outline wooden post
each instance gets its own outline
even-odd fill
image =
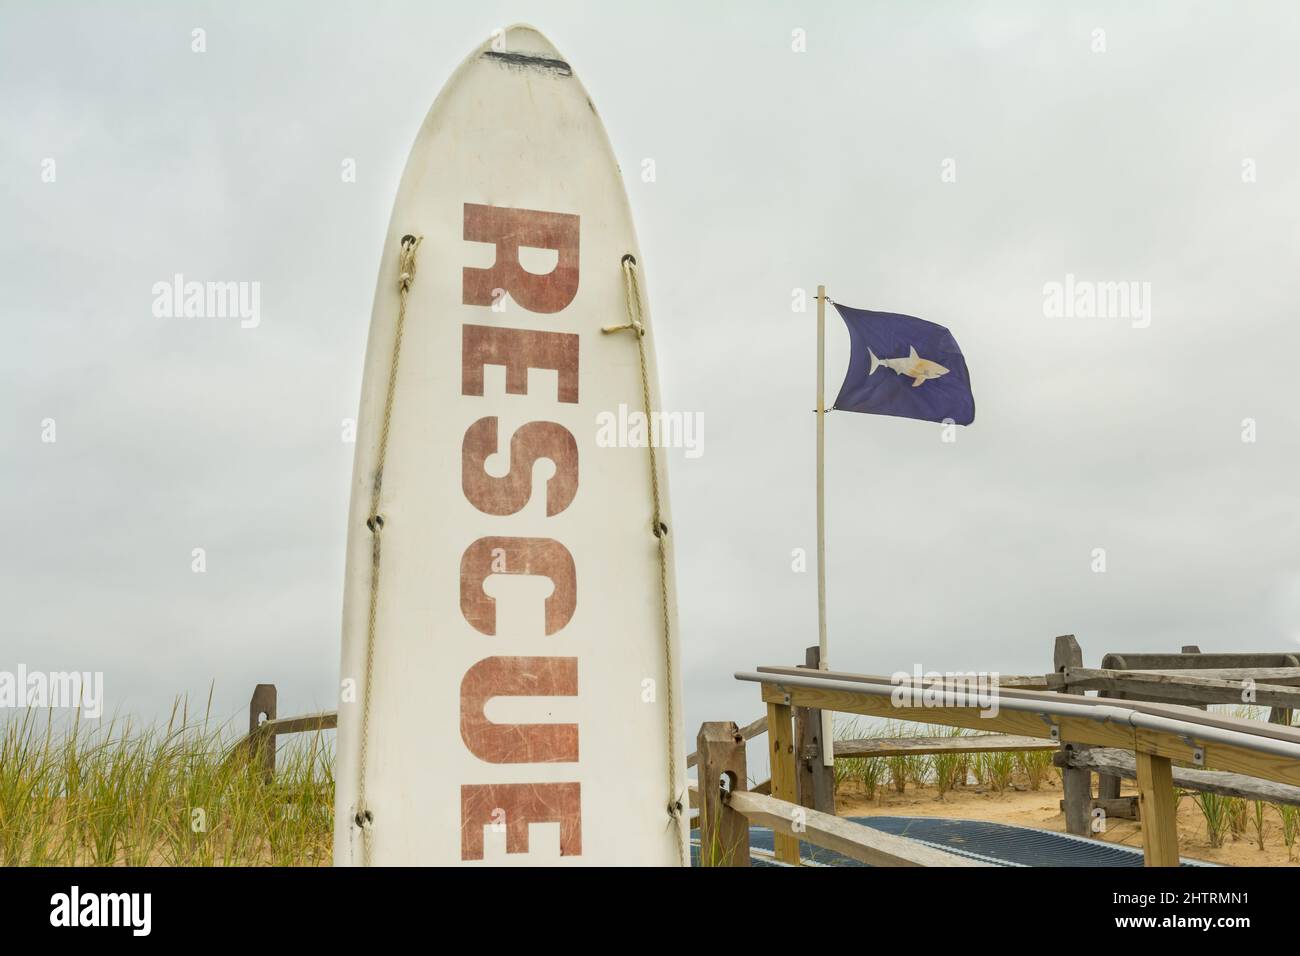
[[[1061,768],[1067,832],[1074,835],[1091,836],[1091,771],[1066,766]],[[1062,674],[1067,667],[1083,667],[1082,649],[1074,635],[1062,635],[1055,638],[1054,653],[1054,671]],[[1082,690],[1071,690],[1067,686],[1065,693],[1082,695]],[[1062,748],[1071,746],[1062,740]]]
[[[725,776],[730,792],[747,789],[745,739],[734,722],[705,722],[701,726],[697,739],[697,765],[699,798],[700,866],[705,867],[749,867],[750,863],[748,820],[741,814],[731,809],[725,798],[722,781]]]
[[[1097,790],[1098,794],[1098,800],[1107,801],[1116,801],[1120,799],[1121,778],[1111,774],[1099,773]]]
[[[260,726],[262,717],[269,721],[276,719],[276,708],[277,692],[274,684],[257,684],[250,702],[249,735],[255,751],[251,756],[255,761],[259,755],[256,751],[261,750],[260,754],[263,764],[263,778],[265,783],[269,784],[273,781],[276,758],[276,739],[274,734],[269,734],[264,737],[256,737],[252,736]]]
[[[1119,775],[1099,772],[1097,776],[1097,802],[1103,805],[1108,816],[1123,816],[1122,812],[1118,814],[1112,811],[1116,802],[1122,800],[1120,795],[1122,779]],[[1201,654],[1201,649],[1196,645],[1183,645],[1180,649],[1180,654]],[[1130,696],[1121,692],[1112,695],[1102,691],[1099,696],[1112,696],[1122,699],[1126,699]],[[1199,705],[1191,704],[1199,707],[1204,710],[1206,705]]]
[[[817,708],[794,707],[798,801],[802,806],[833,815],[835,811],[835,774],[833,762],[828,767],[823,759],[822,735],[823,729],[822,710]],[[820,649],[816,645],[806,649],[805,668],[815,670],[820,669]]]
[[[1180,652],[1183,654],[1202,654],[1201,650],[1198,645],[1183,645]],[[1208,710],[1208,705],[1204,704],[1191,704],[1199,709],[1204,710]]]
[[[792,803],[797,803],[796,784],[796,770],[793,740],[792,709],[788,704],[768,703],[768,735],[770,743],[769,753],[771,762],[771,796]],[[799,865],[800,855],[798,839],[792,836],[779,834],[774,831],[774,847],[777,860],[795,865]]]
[[[1272,707],[1270,710],[1268,720],[1271,723],[1291,726],[1293,718],[1293,712],[1291,708]],[[1300,666],[1300,659],[1297,659],[1295,663]]]
[[[1097,800],[1111,802],[1119,800],[1122,782],[1120,776],[1104,773],[1097,773]],[[1100,690],[1098,696],[1112,696],[1123,699],[1126,695],[1122,693],[1110,694]],[[1111,815],[1110,810],[1106,809],[1107,816]],[[1183,652],[1187,653],[1187,648],[1183,647]],[[1104,809],[1107,804],[1103,803]]]
[[[1145,865],[1151,867],[1176,867],[1180,864],[1176,816],[1177,802],[1173,786],[1171,759],[1137,751],[1135,756],[1140,800],[1141,825]]]

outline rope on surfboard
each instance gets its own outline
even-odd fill
[[[367,525],[372,535],[372,554],[361,741],[358,777],[358,796],[354,823],[362,830],[363,850],[363,865],[369,866],[371,861],[371,838],[373,815],[367,804],[366,795],[367,766],[377,611],[380,577],[381,542],[384,519],[379,509],[382,486],[409,290],[416,273],[416,253],[423,237],[407,235],[402,238],[399,254],[399,305],[382,422]]]
[[[661,499],[654,439],[647,441],[653,508],[651,530],[656,539],[658,548],[662,628],[666,674],[668,749],[668,798],[667,811],[675,826],[679,827],[684,811],[682,796],[677,790],[677,759],[675,747],[673,664],[669,610],[666,541],[669,530],[661,515]],[[602,332],[631,331],[635,333],[638,347],[644,410],[647,421],[651,421],[652,403],[644,338],[646,332],[634,256],[626,253],[621,262],[624,278],[627,325],[602,327]],[[676,842],[680,864],[685,866],[687,862],[680,833]]]

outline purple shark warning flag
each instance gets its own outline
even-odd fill
[[[856,309],[833,303],[849,329],[851,344],[850,362],[846,376],[833,409],[968,425],[974,421],[975,408],[969,375],[963,353],[948,328],[912,316]]]

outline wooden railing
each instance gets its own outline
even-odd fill
[[[1288,652],[1204,653],[1195,645],[1184,645],[1179,653],[1114,652],[1103,655],[1098,669],[1084,668],[1083,651],[1073,634],[1056,637],[1053,650],[1053,673],[1045,676],[1045,688],[1079,696],[1090,690],[1102,697],[1119,700],[1175,704],[1203,709],[1212,704],[1240,704],[1246,702],[1270,707],[1269,722],[1289,726],[1300,696],[1300,657]],[[1067,744],[1055,760],[1062,772],[1063,800],[1067,833],[1089,836],[1097,807],[1112,815],[1137,816],[1135,799],[1120,797],[1121,774],[1089,766],[1085,746]],[[1274,800],[1272,788],[1250,778],[1227,779],[1202,771],[1179,775],[1184,789],[1240,795],[1259,800]],[[1092,795],[1092,769],[1099,769],[1096,797]]]
[[[1036,702],[1046,708],[1039,714],[1014,705],[993,720],[965,708],[896,708],[877,688],[889,679],[819,671],[815,647],[810,649],[801,668],[765,667],[750,677],[759,681],[768,714],[740,728],[732,723],[705,723],[686,765],[697,767],[700,781],[729,781],[725,787],[709,785],[691,794],[700,811],[701,858],[704,865],[749,865],[749,823],[773,827],[777,860],[796,863],[801,840],[874,865],[973,865],[971,860],[835,817],[834,769],[825,765],[820,738],[822,710],[989,731],[976,735],[835,740],[835,760],[928,754],[1052,750],[1061,771],[1067,832],[1088,836],[1096,806],[1114,814],[1133,801],[1130,816],[1141,814],[1145,856],[1151,866],[1177,863],[1174,787],[1282,804],[1300,805],[1300,733],[1288,727],[1295,709],[1300,709],[1300,658],[1288,653],[1204,654],[1192,646],[1177,654],[1106,654],[1099,669],[1085,668],[1077,639],[1068,635],[1055,639],[1052,674],[998,677],[1001,699]],[[1184,723],[1208,704],[1242,703],[1244,694],[1252,704],[1270,707],[1270,724],[1201,713],[1197,719],[1212,731],[1225,729],[1269,742],[1262,747],[1234,738],[1235,745],[1189,745],[1195,726],[1182,732],[1115,725],[1114,720],[1072,712],[1047,721],[1043,713],[1060,704],[1094,708],[1119,707]],[[258,764],[267,783],[273,779],[279,735],[332,729],[338,724],[335,711],[277,719],[275,685],[258,684],[251,699],[249,732],[235,748]],[[745,743],[766,733],[773,779],[748,787]],[[1119,798],[1120,778],[1138,781],[1139,797]],[[1099,795],[1092,796],[1091,775],[1099,774]]]
[[[875,840],[860,831],[836,829],[806,827],[812,811],[801,803],[795,780],[796,756],[793,740],[793,708],[802,707],[899,720],[988,730],[1050,742],[1082,763],[1127,776],[1129,752],[1140,795],[1144,857],[1149,866],[1178,865],[1174,761],[1196,764],[1197,771],[1178,771],[1181,782],[1250,792],[1262,799],[1295,798],[1300,787],[1300,730],[1207,713],[1187,707],[1071,695],[1054,691],[1000,690],[996,708],[959,698],[963,683],[925,680],[910,687],[915,691],[941,691],[958,701],[930,707],[918,699],[895,702],[897,687],[889,678],[782,667],[761,667],[755,672],[736,674],[739,679],[758,682],[768,710],[767,724],[772,766],[771,797],[761,805],[761,818],[770,825],[773,815],[786,814],[786,825],[774,827],[776,859],[797,865],[800,840],[824,847],[854,835],[867,847]],[[743,742],[737,731],[731,746],[742,754],[725,754],[710,765],[700,761],[701,852],[705,864],[739,860],[748,850],[740,846],[733,828],[718,830],[726,808],[743,816],[759,815],[759,807],[742,792]],[[721,767],[727,787],[714,787],[716,767]],[[1207,778],[1211,766],[1229,773]],[[1102,758],[1106,752],[1123,751],[1123,757]],[[907,857],[893,850],[900,862]]]
[[[264,783],[272,783],[275,771],[277,739],[279,735],[333,729],[337,726],[337,713],[333,711],[276,719],[277,691],[274,684],[257,684],[250,701],[249,732],[233,748],[232,755],[247,756],[251,763],[261,762]]]
[[[741,729],[730,723],[705,723],[698,738],[702,753],[709,735],[715,765],[698,767],[701,784],[724,777],[725,787],[703,786],[698,795],[702,865],[749,865],[748,823],[773,826],[777,860],[797,865],[802,841],[877,865],[971,865],[907,840],[880,843],[878,833],[824,813],[798,773],[801,763],[820,765],[820,754],[797,747],[798,713],[825,710],[999,732],[983,735],[835,741],[835,758],[882,757],[903,754],[1035,749],[1056,749],[1066,795],[1065,808],[1070,830],[1088,834],[1093,805],[1117,810],[1119,778],[1138,781],[1145,861],[1152,866],[1179,865],[1175,787],[1293,805],[1300,803],[1300,732],[1290,728],[1291,715],[1300,700],[1300,671],[1285,654],[1203,654],[1195,647],[1164,656],[1107,654],[1102,669],[1084,670],[1078,641],[1069,636],[1056,639],[1056,673],[999,679],[1005,708],[996,719],[970,708],[896,708],[883,690],[889,679],[788,667],[763,667],[745,678],[760,682],[768,716]],[[767,747],[773,764],[769,795],[759,800],[745,790],[745,741],[774,728]],[[1242,701],[1270,707],[1270,724],[1199,712],[1193,707]],[[1092,771],[1102,774],[1102,794],[1092,800]],[[1105,793],[1107,779],[1115,781],[1114,798]],[[1088,688],[1112,697],[1083,697]]]
[[[698,795],[701,866],[750,866],[751,854],[749,828],[751,824],[768,826],[773,830],[777,860],[797,863],[800,840],[840,853],[846,857],[875,866],[976,866],[984,864],[902,837],[878,831],[780,797],[746,790],[746,738],[738,725],[728,722],[703,723],[697,739],[698,780],[725,782],[725,786],[707,786]],[[773,766],[793,763],[793,752],[785,761],[774,759]]]

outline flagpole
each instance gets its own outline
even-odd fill
[[[828,657],[825,563],[825,428],[824,386],[825,374],[825,307],[826,297],[824,284],[817,287],[817,411],[816,488],[819,666],[821,670],[829,670]],[[831,711],[822,709],[821,735],[824,766],[833,766],[833,724]]]

